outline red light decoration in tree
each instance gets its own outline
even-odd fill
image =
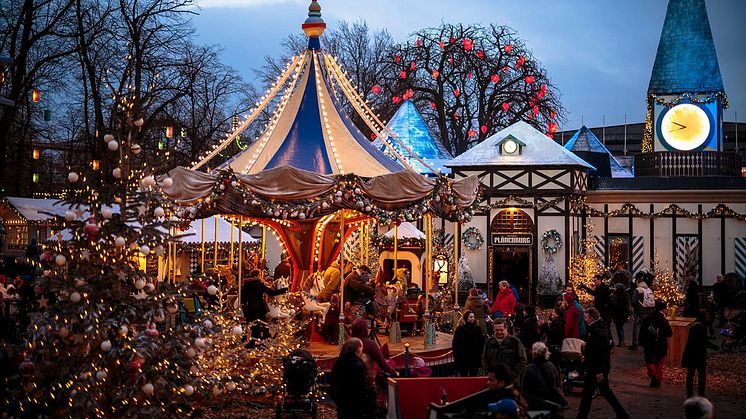
[[[440,74],[438,70],[433,70],[432,73],[431,72],[433,78],[436,79],[438,78]]]
[[[371,90],[373,94],[376,94],[380,93],[381,89],[382,88],[378,85],[374,85],[371,89]]]
[[[468,136],[471,137],[475,137],[477,134],[476,130],[472,129],[468,130]]]
[[[453,44],[456,42],[456,38],[454,37],[450,37],[449,40],[450,43]]]
[[[469,72],[468,74],[467,72],[467,78],[470,79],[473,77],[473,73]]]
[[[407,73],[406,72],[402,70],[401,72],[400,70],[399,77],[402,79],[406,79],[407,75]]]
[[[553,111],[551,111],[550,114],[550,118],[553,119],[556,117],[556,113]]]
[[[558,124],[557,124],[554,122],[550,122],[548,125],[548,129],[549,133],[553,133],[557,132],[558,128]]]
[[[497,74],[492,74],[490,78],[492,83],[498,83],[500,80],[500,76]]]
[[[397,55],[395,57],[395,61],[398,65],[399,64],[401,60],[401,56]]]
[[[533,114],[534,116],[538,115],[539,111],[539,109],[538,105],[533,105]]]
[[[420,47],[421,45],[421,41],[418,37],[415,42],[416,47]]]
[[[476,55],[479,59],[483,59],[485,58],[485,54],[484,51],[480,50],[478,51],[477,51]]]
[[[518,69],[524,64],[526,60],[525,57],[521,56],[516,60],[516,62],[515,66],[517,70]]]
[[[436,103],[431,101],[431,103],[430,101],[431,107],[433,110],[437,108],[437,107]]]
[[[487,133],[488,129],[489,128],[485,125],[482,125],[480,128],[481,132],[483,135]]]
[[[464,48],[467,52],[473,49],[473,41],[469,39],[464,39],[462,42],[462,44]]]
[[[445,45],[443,41],[440,41],[439,44],[440,49],[444,49],[445,47]]]
[[[376,133],[372,132],[370,135],[370,137],[371,141],[375,140],[377,137]]]
[[[501,106],[502,106],[502,108],[506,113],[509,110],[510,106],[510,104],[506,102],[503,102]]]
[[[394,104],[398,104],[401,100],[402,99],[398,96],[394,96],[392,99],[392,101]]]
[[[530,75],[525,77],[525,81],[527,84],[531,84],[535,81],[535,77]]]
[[[454,112],[453,117],[455,118],[453,119],[458,119],[459,117],[459,116],[458,112]]]
[[[457,88],[455,88],[453,92],[456,97],[458,97],[460,94],[460,90]]]
[[[505,45],[504,48],[505,53],[510,53],[512,51],[513,47],[512,45],[508,44],[509,45]]]
[[[413,61],[411,61],[410,64],[410,70],[415,70],[416,66],[416,63]]]

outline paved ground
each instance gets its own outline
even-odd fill
[[[681,368],[666,368],[665,378],[661,388],[652,389],[648,387],[649,383],[644,367],[642,348],[635,351],[625,348],[615,348],[612,358],[612,369],[610,380],[612,389],[632,418],[681,418],[683,414],[682,404],[686,397],[685,382],[685,370]],[[714,405],[717,418],[739,419],[746,418],[746,395],[743,381],[746,376],[746,354],[723,354],[711,351],[708,374],[708,384],[706,396]],[[614,418],[614,412],[602,397],[593,400],[591,418]],[[565,411],[566,418],[573,418],[577,413],[580,400],[580,395],[568,397],[571,407]]]

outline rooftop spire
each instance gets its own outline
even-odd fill
[[[302,25],[302,29],[309,38],[309,44],[308,49],[320,49],[320,43],[319,38],[323,33],[326,27],[325,23],[321,17],[321,7],[316,0],[312,0],[309,6],[308,17]]]

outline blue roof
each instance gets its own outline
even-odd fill
[[[583,125],[564,146],[568,150],[574,152],[586,152],[603,153],[608,154],[612,177],[632,177],[631,173],[623,167],[602,143],[593,133],[590,129]]]
[[[397,140],[412,150],[413,153],[427,162],[435,169],[442,168],[443,161],[453,158],[438,140],[432,136],[420,114],[411,100],[405,100],[387,124],[388,128],[393,132]],[[408,158],[408,163],[417,171],[421,173],[428,173],[433,172],[414,158]],[[400,155],[410,156],[396,141],[389,141]],[[381,143],[376,142],[383,151],[387,148]]]
[[[704,93],[723,92],[724,88],[704,0],[669,0],[667,11],[648,88],[649,92],[657,94]]]

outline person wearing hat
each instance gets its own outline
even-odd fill
[[[458,375],[463,377],[470,376],[477,376],[481,363],[480,358],[484,346],[485,338],[473,312],[466,310],[459,325],[454,332],[452,341],[453,359]]]
[[[667,306],[664,302],[659,300],[655,304],[655,310],[642,320],[639,338],[639,342],[644,350],[644,357],[650,379],[650,388],[656,388],[660,387],[663,376],[664,362],[668,347],[668,340],[673,334],[671,327],[663,312]]]
[[[377,374],[376,368],[381,371],[393,376],[397,375],[396,371],[386,364],[384,357],[379,344],[370,338],[370,330],[368,326],[368,320],[364,319],[357,319],[352,323],[350,331],[352,337],[360,339],[363,344],[363,353],[367,355],[370,365],[368,365],[369,378],[372,384]]]
[[[350,303],[349,311],[345,312],[345,319],[353,322],[358,319],[365,318],[368,313],[366,311],[366,305],[374,299],[375,289],[368,284],[371,271],[369,267],[365,265],[360,265],[345,278],[343,287],[343,299],[344,309],[347,310],[347,303]],[[369,314],[374,314],[374,310]]]
[[[487,411],[495,413],[494,418],[499,419],[519,419],[519,409],[518,405],[514,400],[510,399],[504,399],[494,403],[490,404]]]

